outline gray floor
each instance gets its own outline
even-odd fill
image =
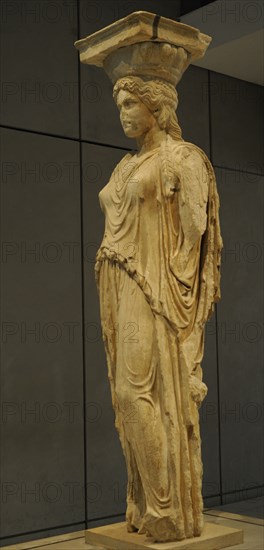
[[[230,504],[226,504],[205,510],[205,515],[206,521],[239,529],[244,530],[244,543],[227,548],[226,550],[234,548],[238,550],[264,550],[264,535],[262,522],[264,505],[264,497],[259,497],[242,501]],[[3,550],[25,550],[29,549],[50,550],[95,550],[95,547],[85,544],[84,535],[83,531],[70,534],[58,536],[40,540],[4,547]]]
[[[264,519],[264,496],[251,499],[222,505],[223,506],[216,506],[217,510],[222,510],[220,511],[243,515],[255,518]]]

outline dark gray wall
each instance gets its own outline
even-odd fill
[[[8,544],[122,519],[125,509],[126,472],[121,449],[115,428],[100,327],[98,298],[94,280],[94,257],[102,236],[104,223],[97,196],[119,159],[135,145],[122,135],[117,110],[112,99],[110,83],[100,70],[79,65],[77,53],[73,47],[74,41],[137,9],[156,11],[155,1],[109,2],[81,0],[77,2],[27,0],[4,5],[1,61],[1,236],[1,544]],[[210,391],[200,413],[203,445],[205,505],[216,505],[258,495],[263,491],[261,442],[263,430],[263,175],[262,89],[254,85],[191,66],[178,87],[180,101],[178,113],[185,139],[202,146],[215,165],[221,204],[221,221],[224,244],[222,275],[222,300],[207,328],[204,373]],[[158,12],[174,19],[180,14],[180,1],[164,1]]]

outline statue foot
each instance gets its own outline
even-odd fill
[[[127,507],[126,516],[127,527],[127,531],[131,533],[136,532],[140,530],[142,525],[142,517],[138,508],[135,503],[129,503]]]
[[[141,526],[139,528],[132,524],[128,522],[127,523],[127,531],[130,533],[137,532],[139,535],[146,534],[146,531],[143,522],[141,522]]]
[[[143,520],[142,519],[141,525],[138,531],[138,534],[146,534],[146,531]]]
[[[194,527],[194,531],[193,535],[196,537],[202,536],[201,535],[203,531],[204,525],[204,521],[202,515],[201,516],[197,521]]]
[[[130,533],[139,531],[137,530],[139,529],[132,524],[128,523],[127,523],[127,531]]]
[[[147,537],[151,537],[154,542],[166,542],[186,539],[184,531],[177,528],[175,524],[170,516],[159,517],[155,517],[148,514],[144,519],[144,526],[146,531]]]

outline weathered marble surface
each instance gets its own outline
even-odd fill
[[[202,376],[201,362],[204,348],[204,327],[220,295],[220,256],[222,245],[218,214],[219,202],[213,169],[207,157],[198,147],[183,140],[175,111],[178,101],[175,86],[192,60],[204,54],[210,40],[196,29],[144,12],[138,12],[77,43],[82,62],[103,66],[114,84],[113,94],[119,110],[121,123],[127,136],[137,140],[138,152],[125,155],[100,193],[99,199],[106,218],[105,233],[97,255],[96,276],[100,298],[101,318],[116,425],[127,464],[128,479],[126,520],[128,531],[149,537],[156,541],[177,541],[200,536],[203,530],[202,469],[198,409],[207,392]]]

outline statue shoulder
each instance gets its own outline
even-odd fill
[[[169,197],[176,191],[181,191],[182,196],[186,195],[190,195],[202,196],[201,200],[206,202],[208,191],[208,184],[210,176],[208,168],[208,160],[204,152],[195,145],[181,140],[175,141],[168,135],[166,139],[161,146],[161,156],[162,178],[164,183],[165,195]]]
[[[184,164],[186,163],[188,164],[191,162],[195,163],[196,162],[201,165],[202,164],[211,164],[206,154],[196,145],[189,142],[183,141],[179,141],[173,140],[170,136],[169,138],[171,147],[174,153],[174,159]]]

